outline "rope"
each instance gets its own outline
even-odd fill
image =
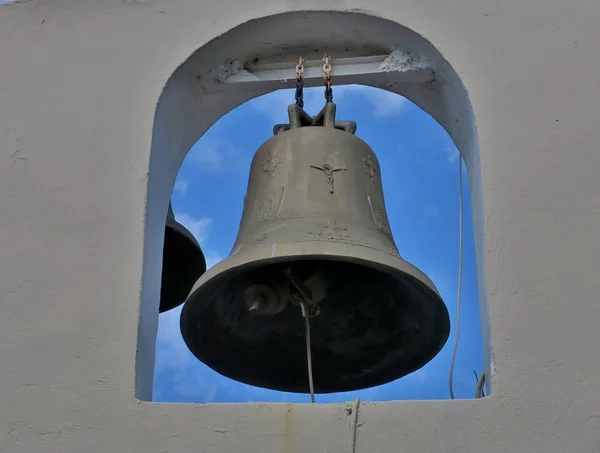
[[[304,302],[299,302],[300,307],[305,321],[306,339],[307,360],[308,368],[308,373],[309,387],[311,395],[311,402],[315,404],[315,396],[313,380],[312,363],[311,345],[310,334],[310,326],[309,317],[307,312],[306,307]]]

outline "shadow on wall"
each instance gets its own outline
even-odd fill
[[[333,87],[339,120],[352,120],[358,123],[357,135],[373,149],[379,161],[389,221],[398,248],[403,258],[418,267],[434,281],[447,307],[451,318],[451,336],[439,354],[425,366],[408,376],[387,384],[359,391],[316,395],[319,403],[348,401],[357,398],[374,401],[435,399],[449,399],[448,380],[456,322],[458,259],[458,227],[459,153],[448,134],[432,117],[404,97],[380,89],[355,85]],[[173,206],[177,220],[189,229],[201,245],[210,267],[228,256],[238,231],[252,157],[261,144],[272,136],[272,125],[287,122],[287,106],[294,102],[294,90],[280,90],[242,104],[215,123],[191,149],[179,172],[172,195]],[[166,402],[310,402],[310,395],[268,390],[240,383],[220,375],[196,359],[187,348],[181,336],[179,322],[181,307],[160,315],[154,375],[153,401]],[[474,398],[477,378],[485,366],[479,308],[477,274],[469,187],[464,176],[464,244],[461,322],[461,334],[454,375],[454,392],[457,398]],[[324,105],[322,88],[305,89],[305,111],[314,116]]]

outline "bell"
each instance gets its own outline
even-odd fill
[[[400,257],[387,218],[378,160],[369,146],[355,135],[356,123],[335,121],[335,104],[328,103],[314,119],[294,104],[289,107],[290,124],[274,126],[275,136],[263,144],[253,157],[239,232],[229,257],[212,268],[197,281],[183,307],[180,322],[183,339],[195,357],[220,374],[247,384],[280,391],[308,393],[306,331],[301,308],[305,308],[309,317],[314,393],[350,391],[380,385],[397,379],[422,367],[437,355],[447,340],[450,326],[448,311],[431,280],[418,269]]]
[[[195,282],[206,270],[205,258],[198,243],[192,234],[182,225],[175,220],[171,204],[169,204],[164,239],[163,257],[159,311],[161,313],[168,311],[180,305],[184,302]]]

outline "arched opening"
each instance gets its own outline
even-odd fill
[[[373,147],[381,167],[381,174],[391,228],[402,256],[432,278],[448,307],[452,321],[451,337],[439,354],[424,367],[400,380],[365,390],[319,395],[317,401],[323,403],[346,401],[354,399],[377,401],[416,399],[448,399],[448,376],[455,332],[458,241],[458,151],[444,129],[429,115],[402,96],[368,86],[346,85],[333,88],[340,118],[358,121],[357,135]],[[279,90],[247,102],[223,117],[191,148],[178,175],[172,197],[176,218],[192,232],[202,245],[209,267],[228,256],[236,236],[252,157],[260,145],[272,135],[272,125],[287,121],[287,106],[295,100],[293,90]],[[181,307],[160,315],[156,354],[153,400],[163,402],[309,402],[308,395],[272,391],[239,383],[220,375],[196,359],[186,346],[181,335],[179,323]],[[477,277],[468,184],[463,180],[465,198],[464,257],[461,336],[454,375],[454,390],[457,398],[473,398],[477,375],[484,368],[477,291]],[[305,90],[305,108],[307,112],[318,112],[324,103],[322,88]]]
[[[457,75],[434,47],[423,38],[410,30],[395,23],[358,13],[315,13],[289,13],[264,18],[241,25],[201,48],[176,70],[165,87],[157,108],[152,145],[147,209],[142,304],[136,374],[137,396],[141,399],[151,400],[154,357],[154,342],[157,330],[157,306],[155,301],[158,288],[163,225],[170,194],[178,171],[189,149],[223,115],[248,100],[279,88],[281,84],[272,83],[248,85],[242,88],[224,85],[219,77],[231,70],[231,62],[275,59],[293,61],[297,55],[322,54],[321,43],[328,43],[327,52],[332,55],[348,53],[355,55],[382,54],[398,48],[434,68],[435,77],[425,82],[398,82],[384,72],[359,80],[364,84],[401,94],[428,113],[445,129],[467,164],[473,210],[473,219],[484,349],[485,369],[489,368],[489,336],[482,261],[483,239],[478,148],[473,115],[467,94]],[[299,16],[313,24],[327,23],[326,31],[313,33],[308,41]],[[344,83],[354,83],[353,77],[345,77]],[[272,42],[283,43],[274,49]]]

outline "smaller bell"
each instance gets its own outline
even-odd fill
[[[167,217],[164,240],[160,303],[159,308],[160,313],[168,311],[180,305],[184,302],[195,282],[206,270],[205,258],[199,244],[190,231],[176,221],[170,202]]]

